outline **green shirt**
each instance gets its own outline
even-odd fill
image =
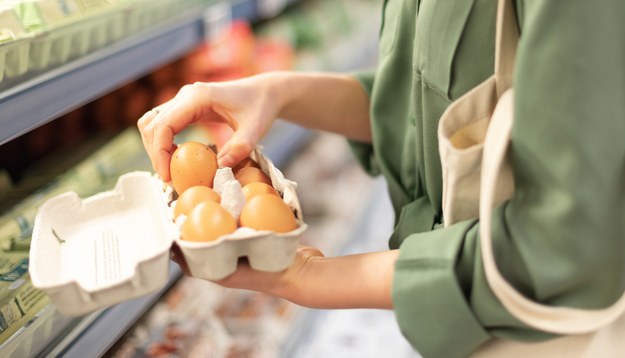
[[[625,0],[516,0],[516,7],[521,36],[515,71],[515,121],[512,135],[511,158],[516,184],[516,195],[494,211],[493,238],[497,264],[508,281],[530,298],[550,305],[600,309],[614,302],[625,290],[625,20]],[[405,336],[424,357],[464,357],[491,337],[530,341],[553,337],[526,326],[506,311],[489,289],[482,267],[477,220],[467,220],[442,229],[441,198],[441,173],[436,130],[440,116],[450,103],[493,74],[496,0],[386,0],[380,40],[379,65],[374,73],[357,75],[370,96],[373,145],[351,143],[360,161],[371,174],[384,174],[396,213],[396,229],[390,240],[390,248],[401,248],[393,282],[393,299],[397,320]]]

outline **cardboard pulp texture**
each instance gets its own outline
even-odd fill
[[[257,150],[250,155],[271,178],[274,187],[295,213],[299,226],[296,230],[285,234],[241,228],[212,242],[190,242],[181,239],[179,228],[185,218],[173,222],[173,189],[149,172],[133,172],[121,175],[114,189],[81,200],[75,192],[68,192],[49,199],[39,208],[35,221],[30,252],[30,264],[29,271],[33,285],[47,293],[61,313],[73,316],[80,315],[158,290],[167,283],[170,251],[173,241],[179,246],[194,277],[210,280],[220,280],[235,271],[239,257],[247,255],[251,268],[273,272],[285,269],[292,263],[299,240],[306,227],[295,191],[296,184],[284,178],[283,174]],[[240,186],[233,176],[230,168],[220,168],[216,176],[214,189],[221,194],[223,206],[232,213],[240,212],[244,200]]]
[[[100,6],[95,9],[81,9],[75,4],[68,9],[60,7],[57,2],[45,1],[39,1],[34,4],[42,24],[42,30],[35,34],[31,44],[30,67],[34,70],[41,70],[66,63],[70,60],[83,56],[90,52],[97,50],[123,37],[124,28],[122,8],[114,5]]]
[[[6,5],[0,4],[0,83],[5,79],[13,78],[24,74],[28,69],[29,43],[30,37],[27,33],[14,10]]]

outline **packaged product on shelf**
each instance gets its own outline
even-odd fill
[[[31,0],[32,6],[34,6],[42,21],[44,32],[35,36],[32,42],[31,64],[34,70],[41,70],[63,64],[70,60],[84,55],[91,51],[98,49],[120,38],[123,34],[123,15],[120,7],[111,2],[90,7],[82,6],[76,1],[69,1]]]
[[[14,8],[22,24],[31,37],[29,41],[28,71],[45,69],[52,58],[53,62],[55,55],[62,58],[59,62],[66,60],[64,53],[70,54],[70,39],[65,36],[59,36],[59,34],[50,34],[49,32],[56,28],[63,26],[77,19],[78,13],[76,8],[68,5],[62,6],[61,2],[46,0],[31,0],[27,1],[14,1]],[[78,47],[79,44],[74,44]]]
[[[28,34],[21,23],[12,5],[10,4],[0,4],[0,84],[5,80],[17,77],[27,72],[28,68],[29,45],[28,38]]]
[[[179,14],[197,5],[202,1],[195,0],[191,1],[165,0],[119,0],[118,3],[125,5],[125,18],[126,34],[133,34],[147,29],[154,25],[171,19],[173,15]]]
[[[258,27],[259,36],[279,39],[290,44],[296,50],[297,56],[294,67],[303,70],[313,70],[328,69],[334,71],[351,71],[370,66],[376,58],[378,24],[371,24],[378,16],[370,16],[378,11],[380,5],[375,1],[353,0],[318,0],[320,1],[304,2],[300,5],[287,10],[283,15]],[[353,49],[359,49],[356,57]]]
[[[43,71],[57,67],[140,31],[148,29],[154,25],[166,22],[170,19],[200,6],[201,1],[185,1],[163,0],[149,1],[141,0],[10,0],[0,3],[0,83],[5,78],[17,78],[24,79],[38,75]],[[6,84],[5,88],[16,83]]]
[[[4,342],[19,329],[28,323],[39,312],[50,302],[45,293],[33,287],[29,279],[28,270],[29,259],[27,250],[19,252],[8,252],[0,251],[0,342]]]
[[[228,27],[219,33],[215,35],[184,60],[183,71],[183,81],[187,83],[191,83],[195,81],[209,81],[235,79],[247,76],[253,74],[254,50],[256,41],[250,25],[246,22],[241,20],[236,20]]]

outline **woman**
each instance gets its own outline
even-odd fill
[[[396,214],[396,228],[389,241],[390,251],[327,258],[315,248],[301,247],[292,268],[280,273],[256,272],[245,266],[218,283],[228,287],[251,289],[283,297],[303,306],[325,308],[392,308],[404,335],[423,356],[445,357],[466,356],[492,337],[526,341],[544,340],[553,336],[530,328],[508,313],[491,291],[482,270],[478,220],[467,220],[442,228],[440,157],[436,135],[439,118],[450,103],[493,74],[496,0],[386,0],[380,42],[380,58],[376,72],[353,76],[317,73],[271,73],[227,83],[198,83],[184,87],[172,100],[145,114],[138,122],[145,146],[157,173],[167,181],[173,136],[193,122],[227,122],[237,130],[219,152],[219,165],[232,166],[245,157],[278,117],[312,128],[341,134],[348,138],[364,168],[373,175],[385,175]],[[607,0],[599,4],[580,0],[561,1],[517,0],[515,6],[521,36],[515,68],[515,122],[512,135],[511,159],[517,194],[494,210],[492,232],[498,267],[506,279],[528,298],[550,305],[597,309],[612,304],[625,290],[625,99],[625,29],[622,24],[625,3],[620,0]]]

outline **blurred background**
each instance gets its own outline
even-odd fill
[[[0,0],[0,357],[52,356],[77,357],[418,357],[400,333],[391,310],[310,310],[271,296],[240,290],[231,290],[183,275],[175,264],[171,263],[168,285],[160,291],[81,317],[66,317],[56,311],[46,295],[32,286],[28,273],[30,242],[36,211],[47,198],[71,190],[84,197],[112,189],[121,174],[137,170],[152,171],[135,124],[140,115],[173,97],[182,85],[199,81],[225,81],[274,70],[353,72],[375,68],[377,57],[377,41],[383,0],[233,0],[229,1],[121,0]],[[386,249],[394,218],[383,179],[368,177],[356,163],[345,140],[335,135],[309,131],[279,120],[263,141],[266,155],[284,172],[285,177],[298,183],[298,194],[307,228],[301,242],[319,248],[328,256]],[[192,127],[177,136],[176,141],[198,140],[215,143],[230,134],[220,128]]]

